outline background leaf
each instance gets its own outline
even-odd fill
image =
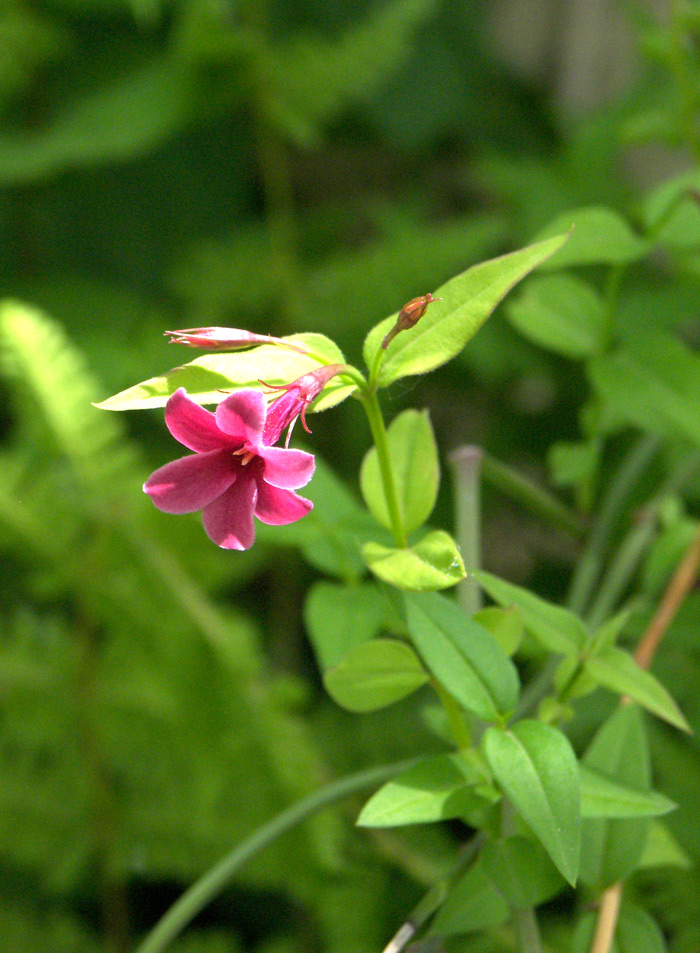
[[[427,682],[428,677],[414,651],[405,643],[385,638],[378,638],[357,645],[343,656],[337,664],[327,669],[324,675],[324,685],[333,699],[345,708],[354,712],[365,712],[383,708],[404,698]]]

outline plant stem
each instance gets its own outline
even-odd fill
[[[540,934],[535,912],[533,908],[529,907],[521,910],[517,910],[513,912],[512,919],[518,935],[519,942],[519,946],[521,953],[542,953],[542,946]]]
[[[696,474],[700,464],[700,453],[695,452],[689,455],[681,465],[669,475],[653,498],[642,511],[642,516],[637,524],[633,526],[621,544],[610,569],[599,590],[598,595],[587,616],[587,620],[593,629],[601,624],[612,612],[617,602],[629,584],[654,534],[660,506],[667,497],[679,491]]]
[[[366,412],[377,454],[384,494],[394,539],[398,548],[406,548],[408,544],[407,537],[399,506],[390,458],[386,429],[376,393],[365,391],[360,397]]]
[[[249,838],[226,855],[187,890],[170,908],[138,947],[136,953],[160,953],[225,886],[237,873],[244,864],[290,829],[327,806],[352,794],[385,781],[415,763],[415,758],[407,761],[376,767],[338,780],[317,791],[283,811],[252,834]]]
[[[660,448],[661,442],[657,436],[644,436],[629,452],[613,477],[606,492],[598,515],[592,527],[586,547],[578,563],[573,576],[567,604],[576,613],[580,614],[584,612],[601,572],[608,544],[621,510],[635,485],[641,477]]]
[[[483,480],[499,491],[520,503],[534,514],[578,537],[583,533],[585,527],[581,520],[555,496],[516,471],[485,453],[481,465]]]
[[[480,479],[483,451],[477,446],[461,446],[451,453],[449,459],[453,476],[455,511],[456,537],[468,574],[457,586],[457,600],[466,613],[472,614],[480,609],[482,604],[480,588],[472,573],[480,568],[481,558],[481,526]]]

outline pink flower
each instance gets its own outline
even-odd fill
[[[281,396],[273,401],[269,406],[264,430],[263,441],[271,445],[277,442],[285,428],[289,426],[286,445],[288,445],[292,430],[297,418],[301,417],[303,429],[311,434],[306,422],[306,410],[310,404],[334,376],[342,373],[347,369],[347,365],[336,364],[319,367],[286,385],[265,385],[272,391],[282,391]]]
[[[310,453],[270,446],[272,442],[264,433],[267,414],[266,402],[262,392],[250,389],[241,389],[226,397],[213,414],[192,401],[182,387],[174,393],[166,405],[165,421],[172,435],[194,453],[167,464],[153,473],[144,484],[144,490],[158,508],[165,512],[179,514],[202,510],[203,525],[210,538],[222,548],[244,550],[251,547],[255,538],[253,515],[266,524],[282,525],[298,521],[310,511],[313,504],[292,491],[307,484],[313,475],[314,459]]]

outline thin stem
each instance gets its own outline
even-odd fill
[[[466,845],[457,863],[448,875],[437,881],[424,895],[395,934],[390,942],[384,949],[382,953],[400,953],[429,919],[442,905],[449,893],[452,886],[465,869],[474,861],[485,840],[483,833],[478,833]]]
[[[700,466],[700,453],[693,453],[687,457],[683,464],[670,474],[648,505],[643,509],[641,519],[629,532],[620,546],[610,569],[600,588],[598,595],[586,619],[593,629],[599,626],[612,612],[617,602],[631,581],[654,534],[660,506],[667,497],[679,491],[689,480],[695,476]]]
[[[399,506],[389,453],[386,429],[376,393],[365,393],[359,395],[366,412],[377,454],[384,495],[390,520],[392,533],[397,546],[402,549],[408,546],[407,536]]]
[[[249,838],[226,855],[187,890],[166,913],[146,937],[135,953],[160,953],[226,885],[248,861],[290,829],[327,806],[352,794],[385,781],[416,762],[412,760],[376,767],[333,782],[286,809],[257,830]]]
[[[617,923],[622,895],[622,884],[618,882],[606,890],[602,896],[597,918],[596,927],[590,953],[609,953],[612,946]]]
[[[480,587],[472,573],[480,568],[481,558],[481,522],[480,479],[483,451],[475,446],[462,446],[450,454],[449,459],[453,477],[455,509],[456,538],[467,570],[467,576],[457,585],[457,600],[466,613],[472,614],[481,608],[482,602]]]
[[[635,485],[646,471],[661,445],[660,438],[653,436],[644,436],[630,451],[613,477],[606,492],[598,515],[592,527],[586,547],[578,563],[573,576],[567,604],[575,613],[582,614],[585,610],[601,572],[609,541],[619,517],[620,512]]]
[[[484,482],[488,483],[493,487],[518,502],[534,514],[578,537],[583,533],[585,527],[581,520],[555,496],[513,469],[485,453],[482,460],[481,469]]]

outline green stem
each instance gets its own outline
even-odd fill
[[[585,610],[600,575],[610,539],[621,512],[633,488],[647,470],[650,463],[661,447],[661,440],[657,437],[648,435],[641,438],[628,454],[612,479],[606,492],[599,512],[593,524],[586,547],[578,562],[573,576],[567,604],[575,613],[582,614]]]
[[[225,886],[237,873],[243,865],[287,831],[325,807],[350,795],[383,782],[415,763],[415,758],[407,761],[376,767],[333,782],[288,808],[261,827],[245,841],[235,848],[191,886],[166,913],[146,937],[137,949],[136,953],[160,953]]]
[[[700,466],[700,453],[696,452],[687,457],[681,466],[669,475],[653,498],[642,511],[642,517],[630,530],[622,542],[608,572],[601,585],[596,598],[587,616],[587,620],[593,629],[601,625],[612,613],[619,600],[630,583],[654,535],[660,507],[666,498],[682,489],[689,481],[695,477]]]
[[[390,521],[392,533],[397,546],[401,548],[407,548],[408,543],[407,536],[399,507],[389,453],[386,429],[376,393],[372,392],[364,392],[360,397],[366,412],[377,454],[384,494]]]
[[[521,953],[542,953],[542,945],[539,928],[536,917],[535,910],[531,907],[513,911],[512,919],[518,935],[519,942],[519,946]]]
[[[484,481],[504,494],[515,500],[536,515],[576,536],[580,536],[584,530],[584,525],[578,517],[555,496],[514,470],[486,453],[482,458],[481,470]]]
[[[467,577],[457,585],[457,599],[462,608],[470,615],[479,610],[482,604],[480,587],[472,573],[480,568],[481,556],[481,522],[480,485],[481,463],[484,455],[480,448],[473,446],[463,446],[452,452],[449,458],[453,476],[455,511],[456,537],[467,571]]]

